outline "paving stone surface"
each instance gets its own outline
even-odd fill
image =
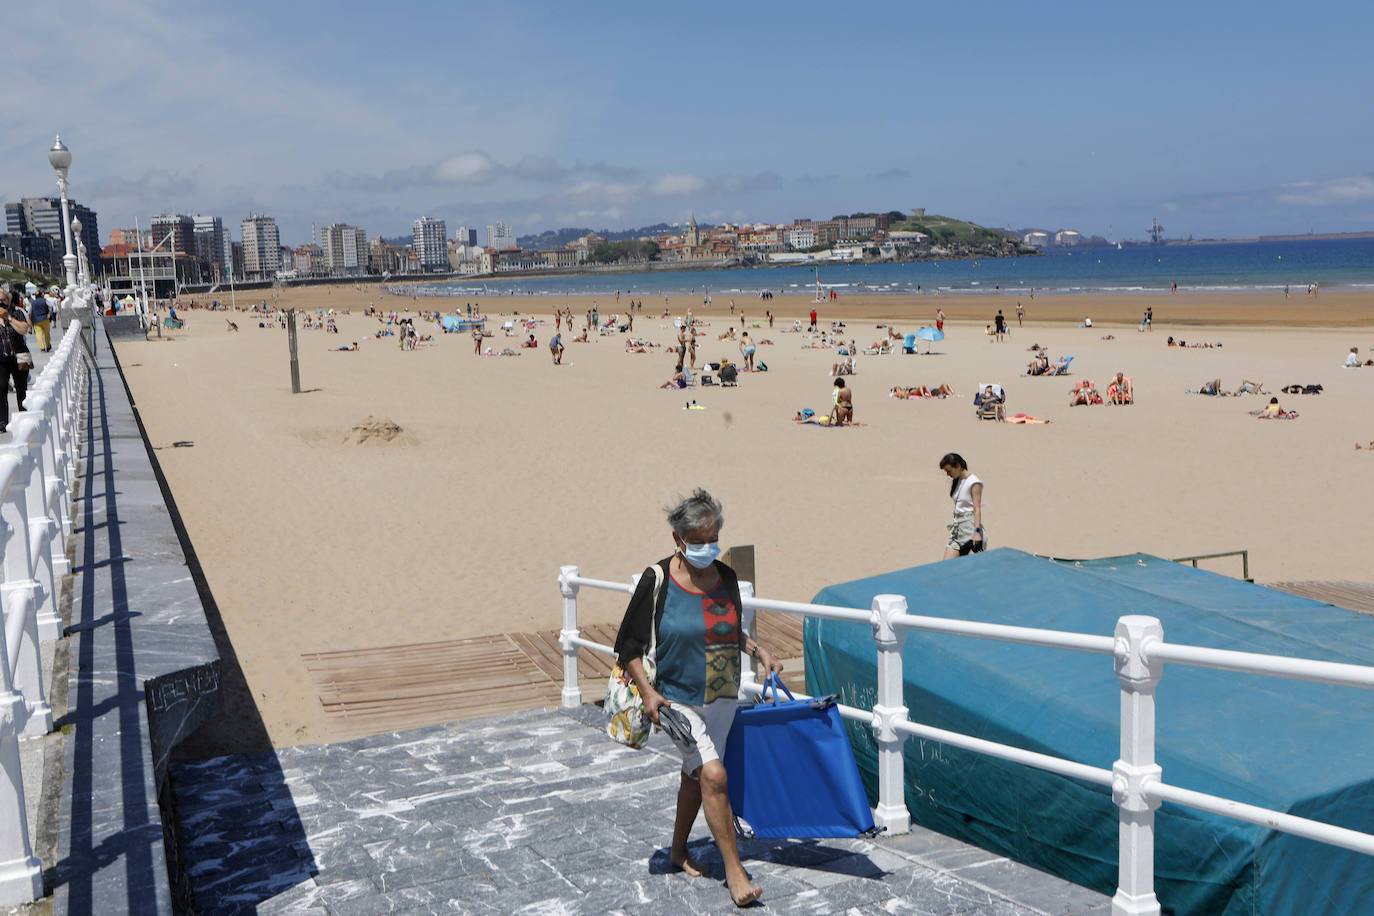
[[[58,725],[71,727],[64,745],[63,779],[58,815],[58,857],[50,877],[55,913],[172,913],[173,901],[159,799],[169,749],[213,711],[218,693],[219,655],[108,341],[100,340],[84,403],[79,498],[74,501],[75,560],[69,642],[68,712]]]
[[[575,710],[531,711],[333,744],[172,765],[171,777],[197,906],[202,913],[277,913],[668,914],[732,912],[720,860],[701,817],[693,832],[693,854],[712,868],[712,877],[693,879],[672,870],[667,857],[678,779],[676,753],[661,734],[640,752],[624,748],[604,736],[600,710],[590,705]],[[1099,916],[1110,913],[1110,898],[919,827],[911,835],[870,840],[744,840],[740,847],[746,868],[764,891],[764,910],[782,913],[853,913]]]

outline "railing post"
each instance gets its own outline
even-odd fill
[[[1149,660],[1149,648],[1163,641],[1162,625],[1156,617],[1133,615],[1120,617],[1115,630],[1115,665],[1120,684],[1120,759],[1113,764],[1112,796],[1119,809],[1119,886],[1112,903],[1114,916],[1159,916],[1161,909],[1153,887],[1154,857],[1154,813],[1160,801],[1150,795],[1150,784],[1161,781],[1162,769],[1155,761],[1155,693],[1163,663]]]
[[[8,657],[5,662],[11,666],[12,684],[23,696],[28,711],[22,734],[29,736],[40,736],[52,731],[52,710],[45,697],[36,611],[43,598],[43,589],[34,578],[23,479],[32,470],[33,458],[11,446],[0,451],[0,462],[13,462],[18,466],[0,505],[0,525],[4,539],[3,582],[0,586],[0,603],[3,607]]]
[[[754,659],[742,651],[740,657],[740,686],[739,699],[745,699],[755,695],[754,690],[746,690],[746,688],[758,688],[758,682],[754,665]],[[756,622],[756,610],[746,605],[740,608],[740,625],[743,632],[757,641]],[[753,582],[739,581],[740,596],[747,601],[755,596]]]
[[[563,609],[563,624],[559,639],[563,652],[564,683],[561,695],[562,708],[575,708],[581,706],[582,700],[578,668],[578,647],[570,641],[578,638],[577,617],[577,600],[579,585],[569,580],[579,575],[579,567],[575,565],[560,566],[559,582]]]
[[[906,614],[908,609],[906,597],[898,595],[877,595],[873,600],[871,618],[877,657],[877,702],[871,707],[874,716],[872,727],[878,746],[878,804],[874,812],[875,825],[884,828],[889,835],[908,833],[910,829],[910,817],[904,798],[904,750],[905,737],[896,731],[897,723],[908,721],[908,710],[904,702],[902,650],[906,633],[893,625],[894,618]]]
[[[30,393],[28,400],[29,414],[41,418],[40,465],[49,513],[59,525],[50,544],[50,550],[54,574],[57,578],[70,571],[70,563],[66,555],[66,537],[71,535],[70,483],[65,477],[65,458],[61,454],[57,435],[55,410],[52,391],[45,388]]]
[[[23,776],[18,744],[19,732],[29,718],[29,704],[15,688],[15,679],[9,662],[10,654],[6,634],[9,610],[7,606],[4,622],[0,624],[0,770],[3,774],[0,778],[0,906],[31,902],[41,897],[43,888],[41,863],[32,853],[29,839]],[[7,551],[9,545],[0,539],[0,551]],[[8,577],[8,564],[0,566]],[[0,519],[0,528],[11,527]]]
[[[29,544],[33,575],[41,587],[42,597],[36,609],[39,641],[57,639],[61,634],[62,626],[57,607],[56,577],[53,565],[51,540],[61,528],[51,514],[47,502],[42,439],[46,421],[36,412],[27,412],[12,419],[11,430],[16,447],[31,458],[31,462],[24,488],[28,521]]]

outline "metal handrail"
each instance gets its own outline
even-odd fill
[[[892,833],[909,831],[910,817],[904,802],[905,762],[901,747],[908,736],[922,738],[1111,788],[1120,819],[1119,888],[1113,902],[1114,915],[1157,916],[1161,910],[1153,889],[1154,811],[1164,800],[1374,856],[1374,835],[1163,783],[1155,757],[1155,691],[1165,662],[1370,689],[1374,689],[1374,667],[1167,643],[1158,619],[1134,614],[1119,618],[1113,636],[1050,630],[908,614],[904,595],[875,595],[871,610],[756,598],[749,582],[741,582],[742,628],[753,635],[755,612],[761,608],[797,615],[872,624],[877,655],[877,697],[871,709],[838,705],[841,716],[870,726],[878,744],[878,800],[874,821]],[[911,721],[903,699],[901,646],[907,629],[1113,655],[1121,692],[1121,756],[1109,770]],[[585,640],[577,634],[577,591],[584,586],[632,593],[637,576],[628,584],[582,577],[575,565],[560,569],[559,582],[563,599],[564,707],[578,706],[582,703],[577,677],[577,652],[580,647],[613,654],[612,648]],[[741,695],[757,695],[760,691],[749,657],[741,653]],[[1201,559],[1242,554],[1238,551],[1197,557]]]
[[[1253,581],[1249,575],[1248,549],[1228,551],[1214,553],[1173,558],[1170,562],[1190,562],[1193,568],[1198,568],[1198,561],[1203,560],[1238,556],[1242,557],[1242,577],[1245,582]]]

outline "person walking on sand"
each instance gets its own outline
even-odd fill
[[[1003,312],[1000,308],[995,317],[994,322],[995,338],[998,342],[1002,342],[1006,333],[1006,322]]]
[[[474,341],[474,355],[481,355],[481,350],[483,337],[483,333],[480,327],[475,327],[472,333],[472,337]]]
[[[945,313],[942,308],[937,308],[936,319],[936,329],[942,332],[945,321]]]
[[[1018,327],[1023,326],[1024,308],[1022,304],[1018,299],[1016,306],[1016,313],[1018,321]]]
[[[549,342],[549,347],[554,365],[561,365],[561,359],[564,349],[561,339],[561,333],[556,332]]]
[[[815,332],[817,328],[817,323],[818,315],[817,310],[814,308],[810,310],[810,324],[809,331]]]
[[[742,599],[735,571],[720,561],[719,532],[723,522],[722,506],[709,492],[699,488],[666,512],[675,553],[644,571],[629,602],[614,645],[618,664],[637,689],[650,719],[660,727],[671,719],[683,719],[690,730],[669,727],[667,731],[682,758],[670,855],[671,864],[693,878],[705,875],[708,866],[690,857],[688,843],[698,812],[703,810],[723,864],[728,892],[736,906],[749,907],[763,894],[743,868],[739,855],[730,800],[728,776],[722,761],[738,701],[742,654],[754,658],[766,673],[781,672],[784,666],[741,627]],[[656,683],[649,680],[644,661],[651,652],[656,663]]]
[[[745,371],[754,371],[754,359],[756,348],[747,330],[742,332],[738,346],[742,355]]]
[[[982,519],[983,482],[969,471],[966,460],[957,453],[948,453],[939,460],[939,467],[951,480],[950,495],[954,504],[953,520],[947,525],[948,535],[943,561],[985,549],[985,538]]]

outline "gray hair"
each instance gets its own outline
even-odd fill
[[[674,532],[680,537],[706,526],[722,526],[724,520],[721,504],[704,489],[698,488],[688,497],[682,500],[675,506],[666,508],[668,521]]]

